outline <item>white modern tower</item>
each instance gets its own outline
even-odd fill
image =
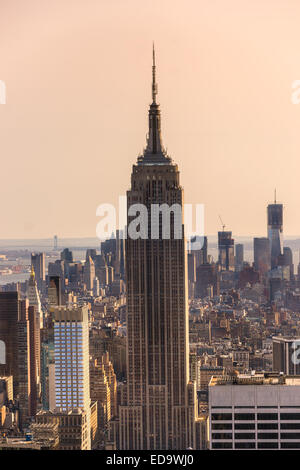
[[[90,430],[90,395],[89,372],[89,348],[88,311],[86,306],[83,307],[56,307],[53,309],[54,317],[54,344],[55,366],[55,400],[56,408],[63,412],[67,413],[74,409],[83,409],[87,412],[88,426]]]

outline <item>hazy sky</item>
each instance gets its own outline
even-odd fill
[[[0,238],[22,238],[94,236],[97,222],[96,209],[100,203],[116,203],[129,187],[132,164],[145,145],[148,107],[151,95],[151,47],[154,39],[157,53],[158,99],[161,105],[163,141],[173,159],[179,164],[186,203],[205,203],[205,232],[214,235],[221,227],[219,213],[233,235],[266,236],[266,204],[272,201],[275,186],[279,201],[284,203],[284,234],[300,235],[299,201],[300,197],[300,105],[291,104],[292,82],[300,77],[300,0],[0,0],[0,79],[6,82],[8,103],[0,106]]]

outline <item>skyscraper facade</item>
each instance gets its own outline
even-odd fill
[[[40,350],[40,329],[39,325],[36,320],[37,315],[35,306],[29,306],[28,309],[29,329],[30,349],[30,415],[35,416],[37,409],[37,405],[40,398],[41,389],[40,388],[41,365]]]
[[[235,262],[236,270],[238,271],[242,270],[244,261],[244,245],[242,244],[236,244],[235,249]]]
[[[88,316],[87,307],[81,307],[79,308],[53,307],[54,319],[55,374],[56,378],[55,386],[56,396],[56,407],[66,411],[75,408],[89,408],[90,403],[89,392],[89,359],[88,336]]]
[[[49,281],[48,294],[49,304],[52,305],[61,305],[62,301],[61,296],[62,298],[61,291],[61,278],[58,276],[49,276]]]
[[[4,349],[4,361],[1,361],[0,366],[0,376],[12,375],[15,394],[17,393],[18,389],[18,334],[17,323],[20,317],[20,301],[18,292],[0,292],[0,335],[1,349]]]
[[[84,266],[84,282],[86,285],[87,290],[90,291],[93,289],[93,284],[95,276],[95,268],[93,260],[91,256],[88,256]]]
[[[292,251],[290,247],[284,247],[283,250],[283,262],[284,266],[288,266],[289,268],[290,279],[291,281],[294,277],[294,272],[293,255]]]
[[[298,360],[299,354],[297,351],[300,343],[300,337],[273,336],[272,340],[273,362],[273,370],[277,372],[281,372],[288,375],[300,375],[300,365]]]
[[[39,290],[42,290],[44,281],[45,281],[45,253],[32,253],[31,256],[31,265],[35,273],[35,276],[37,284]]]
[[[224,450],[229,449],[246,450],[299,449],[299,423],[298,419],[300,412],[300,381],[296,377],[273,373],[257,373],[253,373],[222,377],[212,377],[209,386],[209,445],[211,450]]]
[[[40,297],[38,292],[37,283],[35,278],[35,274],[33,266],[32,265],[31,273],[28,284],[27,295],[29,302],[29,306],[35,306],[36,316],[37,328],[42,328],[43,326],[43,316],[41,306]]]
[[[200,298],[210,296],[215,296],[219,295],[220,291],[220,274],[218,270],[218,266],[216,264],[212,264],[206,263],[207,264],[200,265],[197,269],[196,274],[197,280],[195,286],[195,296]]]
[[[254,266],[255,270],[261,274],[262,278],[265,278],[267,273],[270,269],[271,265],[270,246],[270,239],[263,237],[257,238],[257,236],[254,240]]]
[[[28,299],[21,300],[20,311],[20,317],[18,323],[18,346],[17,350],[18,362],[18,374],[19,396],[19,420],[21,429],[31,415],[30,402],[31,397],[30,376],[30,329],[28,315]]]
[[[162,217],[159,221],[159,232],[157,240],[150,237],[151,217],[151,204],[183,205],[183,191],[180,185],[178,168],[164,150],[161,138],[161,119],[159,106],[156,101],[157,88],[155,77],[155,60],[153,56],[152,103],[149,110],[149,132],[146,149],[134,165],[131,180],[131,188],[127,193],[128,209],[137,202],[148,208],[148,239],[126,237],[127,318],[127,381],[126,390],[120,412],[120,449],[184,449],[195,446],[195,412],[196,392],[195,383],[189,382],[189,372],[188,355],[189,351],[187,297],[187,267],[185,250],[184,229],[181,217],[180,226],[182,238],[174,239],[174,217],[170,216],[170,239],[163,239]],[[128,228],[133,218],[128,216]]]
[[[234,271],[235,266],[234,261],[234,241],[232,238],[232,232],[222,230],[224,231],[218,232],[218,238],[219,260],[219,264],[222,271]]]
[[[122,278],[124,275],[124,268],[125,248],[125,240],[123,237],[123,231],[117,229],[116,234],[116,273],[120,275]]]
[[[80,408],[86,412],[88,423],[88,429],[90,429],[90,395],[89,372],[89,348],[88,341],[89,337],[88,326],[88,312],[87,307],[68,307],[53,307],[54,321],[54,344],[55,366],[55,398],[56,408],[67,413],[75,409]]]
[[[207,238],[205,235],[203,238],[199,237],[192,237],[191,242],[197,242],[203,246],[199,249],[193,249],[192,252],[194,255],[196,262],[196,270],[200,265],[205,264],[208,262],[208,252],[207,254],[208,247],[208,243]]]
[[[270,242],[271,262],[271,269],[277,267],[279,263],[279,258],[283,253],[283,204],[277,204],[275,200],[275,204],[269,204],[267,208],[268,222],[268,237]]]

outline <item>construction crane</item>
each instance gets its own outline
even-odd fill
[[[225,228],[225,225],[222,220],[221,216],[219,214],[219,218],[221,222],[222,228],[223,232]]]

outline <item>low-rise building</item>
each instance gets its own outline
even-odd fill
[[[212,377],[209,386],[209,449],[300,449],[300,378],[295,376],[288,376],[272,373],[253,374],[231,377]]]

